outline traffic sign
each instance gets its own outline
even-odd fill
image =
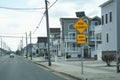
[[[81,18],[74,24],[74,28],[79,32],[82,33],[88,28],[88,24]]]
[[[76,41],[77,39],[77,44],[86,44],[86,34],[77,34],[77,35],[76,39],[77,37]]]

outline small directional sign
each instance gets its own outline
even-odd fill
[[[88,28],[88,24],[81,18],[74,24],[74,28],[79,32],[82,33]]]
[[[77,44],[86,44],[86,34],[77,34]]]

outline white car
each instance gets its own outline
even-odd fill
[[[11,53],[10,56],[10,58],[14,58],[14,54]]]

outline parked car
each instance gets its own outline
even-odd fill
[[[10,58],[14,58],[14,54],[12,52],[10,55]]]

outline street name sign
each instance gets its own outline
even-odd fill
[[[78,32],[82,33],[88,28],[88,24],[81,18],[79,20],[78,19],[74,25],[74,27]]]

